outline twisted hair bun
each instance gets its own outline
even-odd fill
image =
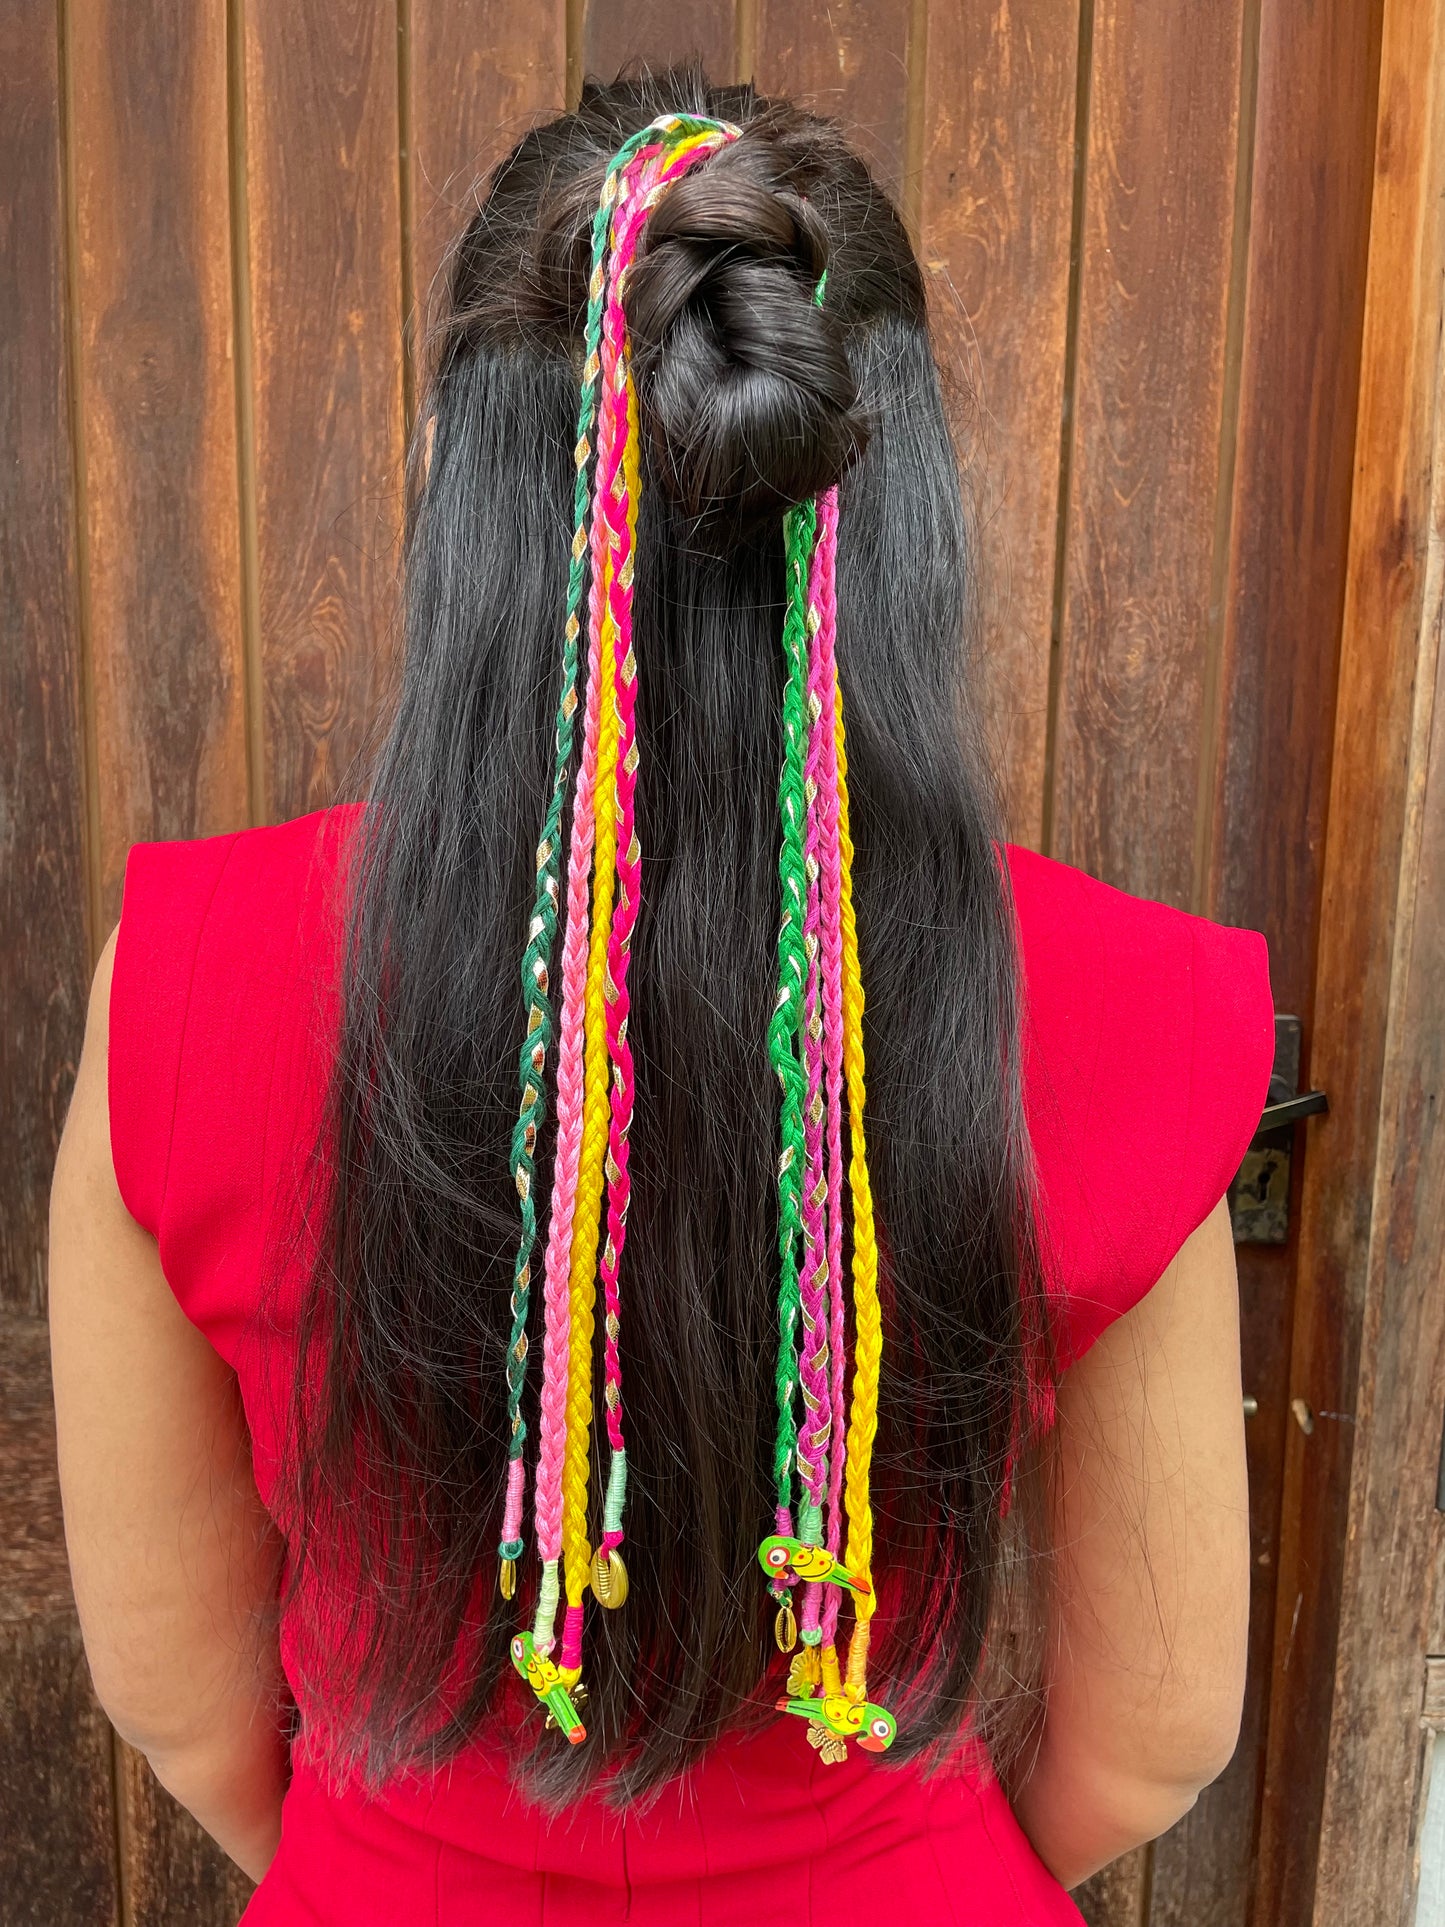
[[[815,301],[815,287],[828,262],[828,235],[819,211],[786,181],[783,158],[771,142],[743,135],[663,193],[647,222],[625,295],[641,411],[657,478],[699,528],[732,539],[836,481],[867,444],[867,427],[836,311]]]

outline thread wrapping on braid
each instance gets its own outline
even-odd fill
[[[825,972],[838,961],[836,941],[825,958],[825,913],[836,923],[836,798],[829,795],[834,780],[832,650],[827,510],[831,502],[836,526],[836,489],[818,498],[818,522],[810,572],[807,614],[809,638],[806,866],[807,870],[805,1055],[807,1075],[805,1130],[807,1165],[803,1206],[805,1266],[801,1297],[804,1340],[802,1382],[809,1436],[808,1498],[798,1535],[807,1544],[821,1541],[824,1501],[832,1502],[832,1553],[838,1552],[837,1511],[842,1439],[842,1377],[841,1188],[825,1165],[826,1059],[825,1033],[831,1023],[841,1067],[841,1008],[825,1020]],[[801,1637],[808,1645],[822,1642],[823,1587],[814,1580],[807,1585],[801,1617]],[[827,1588],[836,1623],[838,1589]],[[839,1123],[835,1078],[833,1113]]]
[[[627,1466],[621,1426],[618,1269],[625,1233],[632,1070],[626,1035],[626,974],[631,932],[639,902],[640,858],[634,822],[636,664],[631,645],[632,560],[640,485],[640,448],[621,297],[626,265],[659,187],[737,130],[683,116],[666,116],[623,146],[611,165],[593,224],[587,331],[592,386],[601,388],[595,471],[581,516],[590,581],[584,745],[574,795],[563,953],[555,1163],[546,1262],[544,1373],[535,1504],[542,1575],[533,1647],[544,1657],[553,1647],[561,1562],[566,1598],[560,1673],[564,1685],[575,1685],[581,1668],[582,1602],[589,1575],[587,1497],[592,1409],[592,1354],[603,1187],[607,1189],[607,1241],[603,1267],[608,1433],[613,1450],[604,1516],[604,1545],[613,1558],[620,1539]],[[625,1598],[625,1573],[620,1584],[596,1590],[614,1606]]]
[[[646,218],[667,184],[741,130],[703,117],[665,115],[624,143],[610,162],[594,219],[576,459],[575,511],[552,783],[537,852],[537,886],[522,969],[528,1007],[511,1159],[521,1215],[507,1364],[509,1465],[500,1554],[508,1597],[525,1499],[523,1403],[532,1253],[537,1235],[534,1150],[545,1117],[547,1056],[556,1035],[556,1134],[545,1264],[543,1369],[533,1510],[541,1569],[535,1633],[513,1641],[513,1661],[577,1742],[586,1735],[567,1694],[580,1695],[585,1588],[617,1606],[627,1594],[620,1547],[627,1472],[622,1400],[621,1273],[630,1198],[630,1136],[635,1100],[628,974],[642,881],[636,818],[638,664],[632,640],[632,596],[641,483],[640,436],[624,301],[628,271]],[[775,1535],[758,1549],[777,1598],[779,1644],[797,1637],[786,1589],[803,1581],[803,1650],[791,1669],[785,1711],[804,1714],[825,1760],[838,1756],[844,1737],[881,1751],[897,1731],[891,1713],[867,1702],[866,1667],[873,1609],[871,1474],[882,1345],[877,1246],[866,1151],[863,993],[854,907],[843,708],[836,661],[837,487],[789,507],[783,518],[785,593],[776,997],[766,1044],[779,1083]],[[599,1276],[604,1300],[603,1402],[610,1463],[596,1566],[588,1525],[595,1307]],[[551,1002],[550,965],[559,921],[560,846],[581,676],[581,597],[588,584],[583,739],[572,799],[558,1014]],[[852,1211],[853,1351],[849,1403],[844,1253],[845,1203]],[[835,1648],[842,1590],[855,1598],[845,1674]],[[548,1659],[565,1590],[560,1666]],[[845,1104],[849,1147],[846,1194],[842,1142]],[[800,1538],[791,1537],[796,1495]]]

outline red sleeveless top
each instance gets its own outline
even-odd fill
[[[299,1761],[285,1798],[281,1848],[243,1916],[247,1927],[482,1927],[601,1927],[624,1920],[638,1927],[807,1927],[848,1917],[1007,1927],[1057,1927],[1081,1916],[1032,1851],[980,1756],[928,1779],[850,1752],[846,1763],[826,1767],[784,1718],[757,1738],[721,1744],[644,1815],[620,1817],[592,1798],[553,1822],[518,1797],[482,1742],[432,1779],[409,1781],[378,1799],[331,1792]],[[157,1238],[164,1271],[182,1307],[239,1375],[262,1500],[274,1489],[280,1414],[291,1371],[284,1286],[266,1321],[253,1321],[269,1238],[294,1208],[323,1097],[337,1007],[339,865],[354,812],[340,809],[237,835],[136,846],[128,861],[110,1007],[109,1096],[114,1169],[126,1208]],[[1273,1018],[1265,938],[1127,895],[1062,864],[1007,845],[1023,958],[1025,1107],[1038,1169],[1043,1228],[1061,1296],[1063,1357],[1074,1358],[1142,1296],[1224,1192],[1261,1117],[1273,1055]]]

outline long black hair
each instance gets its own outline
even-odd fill
[[[974,569],[917,262],[895,208],[833,124],[686,69],[586,86],[579,107],[528,133],[501,165],[454,251],[410,468],[403,684],[353,841],[339,1048],[319,1161],[326,1185],[301,1320],[291,1439],[280,1490],[290,1555],[286,1602],[306,1628],[303,1735],[330,1766],[379,1784],[403,1767],[436,1765],[483,1731],[513,1681],[506,1642],[530,1617],[531,1565],[510,1605],[497,1600],[495,1551],[505,1479],[504,1359],[518,1221],[508,1162],[525,1007],[520,972],[550,770],[568,556],[589,229],[609,155],[665,109],[726,117],[744,132],[689,178],[686,221],[653,216],[628,295],[646,445],[634,615],[640,686],[642,897],[630,978],[637,1091],[625,1276],[631,1598],[620,1612],[590,1610],[588,1742],[568,1748],[532,1718],[515,1764],[532,1793],[559,1802],[605,1776],[615,1801],[643,1797],[776,1697],[771,1609],[754,1553],[769,1524],[775,1325],[777,1091],[765,1043],[775,984],[784,506],[840,480],[838,657],[846,712],[885,1337],[874,1489],[880,1604],[871,1685],[900,1717],[891,1763],[943,1753],[965,1725],[995,1736],[1032,1704],[1018,1627],[1037,1629],[1037,1458],[1026,1425],[1048,1367],[1020,1067],[1016,957],[1001,830],[969,700]],[[822,308],[811,299],[821,256],[829,278]]]

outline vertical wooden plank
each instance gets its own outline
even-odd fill
[[[711,83],[728,83],[736,73],[737,47],[734,0],[690,0],[683,6],[675,0],[586,0],[582,53],[584,75],[610,81],[624,65],[640,61],[655,69],[692,58],[700,58]]]
[[[449,245],[467,222],[488,173],[537,118],[564,110],[566,86],[566,4],[558,0],[527,8],[493,3],[461,8],[450,0],[412,0],[405,16],[407,153],[410,243],[408,267],[416,324],[423,337],[441,291],[433,285]]]
[[[243,0],[242,49],[251,390],[262,695],[263,807],[268,819],[285,818],[330,800],[366,739],[393,652],[403,432],[397,34],[395,9],[361,0]]]
[[[1276,1006],[1300,1014],[1310,1037],[1326,800],[1351,487],[1373,140],[1375,6],[1268,0],[1247,27],[1241,196],[1249,195],[1236,259],[1243,255],[1229,548],[1223,587],[1218,752],[1201,777],[1211,795],[1201,821],[1201,908],[1213,916],[1267,933]],[[1244,1246],[1239,1249],[1244,1383],[1258,1405],[1248,1424],[1252,1565],[1250,1668],[1240,1743],[1229,1769],[1157,1849],[1151,1927],[1234,1927],[1245,1918],[1253,1884],[1280,1549],[1281,1497],[1289,1408],[1289,1353],[1300,1206],[1300,1160],[1310,1157],[1311,1125],[1297,1132],[1291,1242],[1285,1247]]]
[[[85,432],[89,628],[96,722],[102,900],[107,925],[117,917],[125,854],[135,839],[202,834],[245,824],[248,807],[241,616],[227,138],[225,0],[93,0],[70,15],[80,400]]]
[[[1356,454],[1320,927],[1311,1079],[1331,1093],[1331,1113],[1316,1129],[1306,1170],[1290,1391],[1305,1422],[1289,1427],[1271,1707],[1254,1918],[1288,1927],[1312,1920],[1397,1920],[1401,1909],[1399,1816],[1384,1819],[1379,1806],[1391,1796],[1407,1809],[1415,1763],[1386,1781],[1369,1777],[1382,1760],[1401,1766],[1401,1733],[1418,1713],[1423,1617],[1438,1609],[1438,1521],[1422,1519],[1422,1458],[1438,1461],[1441,1390],[1438,1321],[1439,1153],[1432,1134],[1438,897],[1436,772],[1429,751],[1427,695],[1440,616],[1439,333],[1442,318],[1445,34],[1438,5],[1384,8]],[[1395,1867],[1370,1866],[1360,1849],[1364,1839],[1379,1841]],[[1369,1337],[1369,1375],[1360,1383],[1362,1327]],[[1361,1418],[1372,1426],[1355,1468]],[[1416,1640],[1413,1679],[1402,1656]]]
[[[1073,1896],[1088,1927],[1148,1927],[1148,1849],[1138,1849],[1103,1869],[1080,1887]]]
[[[142,1755],[118,1740],[119,1792],[126,1816],[121,1838],[125,1865],[125,1889],[129,1912],[126,1927],[234,1927],[255,1887],[185,1810],[159,1785]]]
[[[94,1698],[72,1601],[61,1519],[46,1325],[40,1318],[0,1316],[0,1537],[0,1815],[0,1916],[8,1927],[53,1927],[74,1922],[96,1927],[120,1922],[110,1729]]]
[[[38,1314],[44,1307],[45,1215],[49,1177],[83,1031],[87,977],[86,885],[83,868],[83,745],[64,291],[65,233],[60,126],[61,94],[55,8],[45,0],[25,0],[0,14],[0,342],[0,583],[0,1001],[6,1013],[0,1032],[0,1079],[7,1097],[0,1115],[0,1305]]]
[[[893,197],[900,198],[905,170],[911,0],[833,0],[828,6],[799,7],[790,0],[757,0],[756,47],[753,75],[761,91],[785,94],[816,112],[839,119]]]
[[[1401,74],[1411,77],[1413,98],[1391,131],[1398,163],[1429,181],[1419,242],[1418,305],[1412,317],[1402,290],[1396,334],[1413,333],[1409,368],[1391,365],[1412,403],[1401,461],[1391,462],[1372,440],[1370,487],[1412,492],[1424,549],[1414,608],[1419,660],[1410,753],[1374,1225],[1370,1245],[1331,1720],[1312,1920],[1331,1923],[1370,1919],[1385,1927],[1412,1927],[1418,1871],[1414,1835],[1423,1752],[1420,1725],[1427,1653],[1439,1651],[1445,1612],[1445,1515],[1437,1506],[1445,1406],[1445,1132],[1438,1099],[1445,1082],[1445,660],[1439,644],[1445,613],[1445,244],[1445,6],[1435,3],[1388,27],[1391,96]],[[1422,471],[1415,434],[1433,430],[1433,457]]]
[[[950,390],[960,389],[954,412],[973,493],[983,625],[978,653],[983,705],[1005,794],[1011,837],[1034,848],[1041,847],[1061,421],[1064,399],[1078,54],[1077,12],[1047,0],[994,1],[986,6],[935,5],[929,12],[922,112],[921,251],[930,279],[936,341]]]
[[[1131,891],[1187,906],[1193,899],[1196,818],[1207,684],[1227,315],[1233,230],[1242,0],[1206,0],[1185,10],[1162,10],[1139,0],[1099,0],[1094,13],[1081,247],[1077,355],[1060,625],[1053,796],[1047,826],[1052,853]]]

